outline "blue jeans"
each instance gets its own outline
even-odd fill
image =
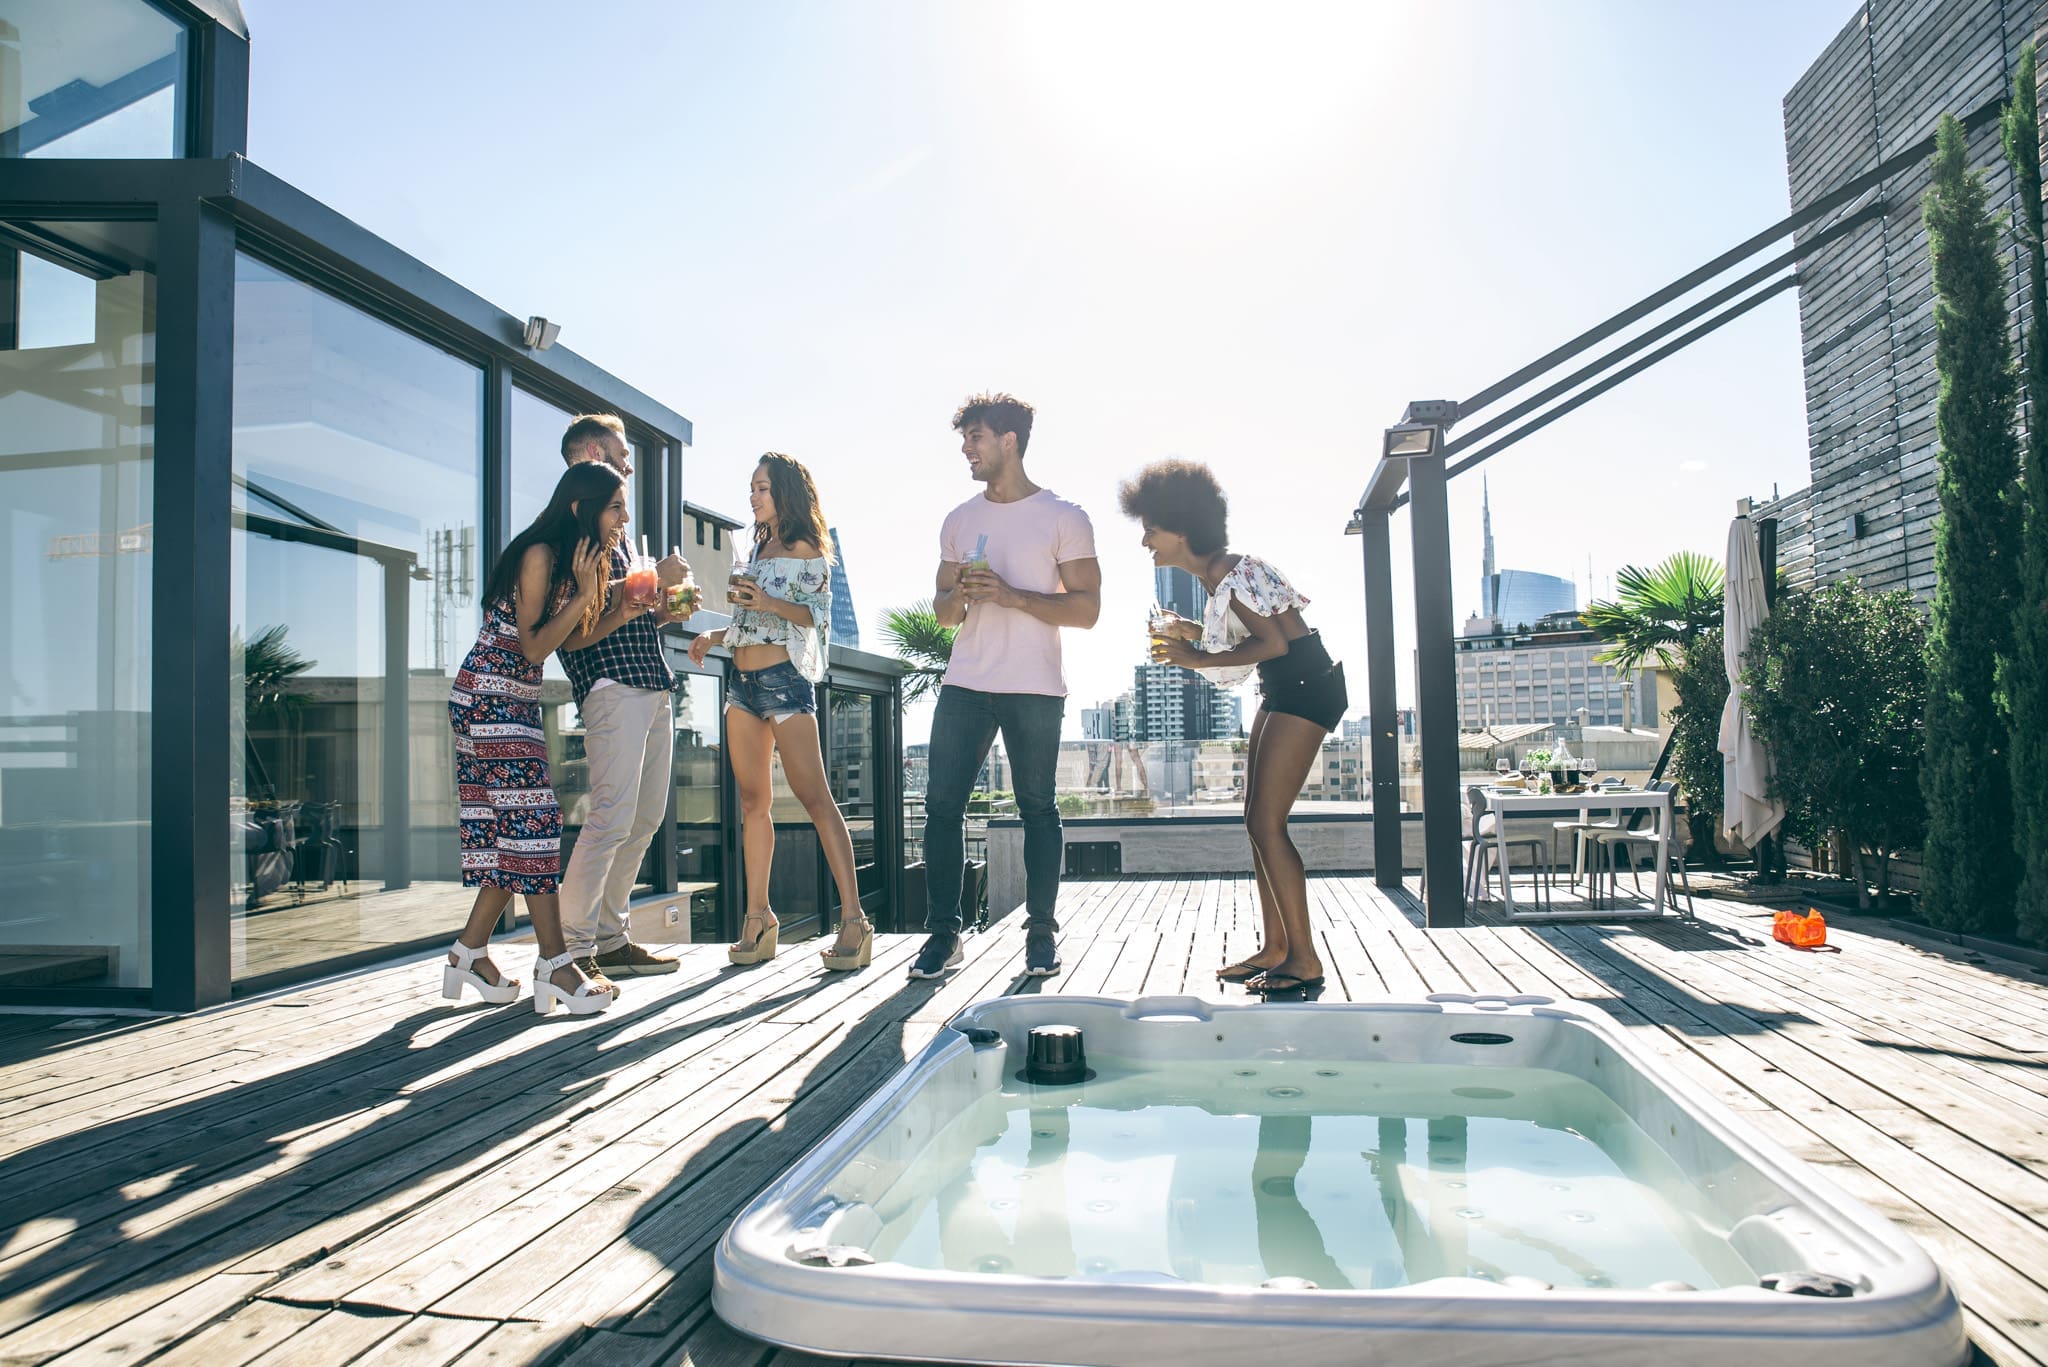
[[[982,692],[949,685],[942,688],[932,723],[924,841],[928,898],[926,930],[931,933],[958,933],[962,928],[963,829],[966,804],[997,731],[1002,733],[1024,831],[1027,927],[1057,928],[1054,915],[1064,842],[1054,788],[1065,699],[1055,696]]]

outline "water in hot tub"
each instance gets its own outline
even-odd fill
[[[1640,1288],[1675,1280],[1700,1288],[1754,1283],[1756,1276],[1720,1235],[1709,1196],[1596,1087],[1560,1071],[1290,1060],[1129,1066],[1102,1056],[1094,1080],[1067,1088],[1010,1083],[951,1121],[874,1204],[884,1223],[871,1251],[879,1258],[922,1268],[1042,1277],[1257,1285],[1275,1278],[1304,1278],[1324,1289],[1387,1288],[1444,1276],[1536,1278],[1560,1288]]]

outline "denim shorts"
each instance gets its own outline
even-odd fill
[[[744,671],[732,666],[728,669],[726,703],[758,718],[777,723],[798,715],[815,715],[817,710],[815,686],[790,662],[785,661],[758,671]]]
[[[1263,707],[1266,711],[1297,716],[1315,723],[1326,731],[1335,731],[1348,707],[1348,696],[1341,663],[1332,661],[1318,633],[1314,631],[1290,643],[1287,655],[1260,663],[1258,668]]]

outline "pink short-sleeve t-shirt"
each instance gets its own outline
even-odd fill
[[[1062,592],[1060,564],[1096,557],[1091,521],[1082,508],[1043,489],[1025,499],[1003,504],[979,495],[958,506],[945,518],[941,535],[942,559],[958,565],[973,555],[982,536],[987,538],[985,552],[992,570],[1013,588],[1040,593]],[[985,692],[1066,696],[1059,629],[1023,611],[981,602],[970,606],[954,644],[944,683]]]

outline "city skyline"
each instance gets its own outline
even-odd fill
[[[486,296],[563,324],[559,343],[692,415],[684,496],[709,507],[742,506],[747,474],[763,449],[790,451],[817,473],[826,512],[859,549],[864,636],[884,610],[931,596],[945,511],[975,494],[948,419],[967,393],[1004,387],[1038,406],[1029,474],[1091,513],[1104,577],[1101,623],[1065,634],[1071,736],[1082,704],[1124,687],[1153,585],[1137,527],[1118,512],[1117,483],[1169,454],[1208,462],[1232,500],[1231,548],[1271,558],[1313,602],[1306,615],[1363,684],[1363,591],[1355,543],[1340,534],[1389,422],[1409,399],[1467,395],[1785,215],[1783,95],[1856,13],[1849,3],[1629,6],[1614,0],[1547,5],[1297,6],[1243,27],[1220,5],[818,7],[804,12],[620,2],[561,26],[558,9],[508,0],[491,26],[392,0],[335,9],[251,0],[253,159]],[[1806,433],[1796,305],[1777,299],[1486,466],[1501,490],[1498,562],[1609,576],[1685,548],[1718,554],[1735,498],[1804,483]],[[535,62],[543,33],[548,68],[602,71],[616,99],[560,102],[517,143],[471,144],[474,90]],[[1453,564],[1480,562],[1480,481],[1451,483]],[[464,148],[432,177],[389,175],[362,147]],[[1412,650],[1406,518],[1395,519],[1399,657]],[[1424,177],[1434,185],[1428,214],[1388,213],[1388,188]],[[1574,176],[1591,126],[1620,176]],[[1466,572],[1452,604],[1459,620],[1478,606]],[[1626,512],[1647,491],[1668,508],[1654,519]],[[1499,231],[1500,203],[1520,205],[1514,233]],[[929,729],[924,704],[905,718],[909,738]],[[1626,107],[1661,109],[1659,120],[1614,119]],[[586,186],[606,209],[576,207]]]

